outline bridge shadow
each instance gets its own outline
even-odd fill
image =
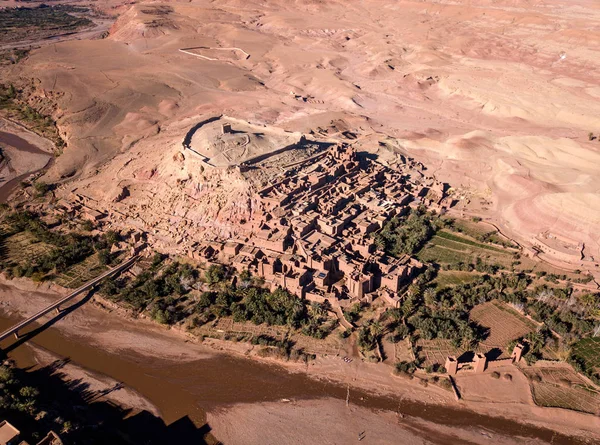
[[[81,300],[70,305],[61,310],[61,312],[53,316],[43,324],[25,333],[19,333],[19,338],[15,341],[2,349],[5,353],[9,353],[25,343],[29,341],[55,324],[82,306],[90,300],[96,291],[95,289],[90,289]],[[23,328],[27,330],[27,327]]]

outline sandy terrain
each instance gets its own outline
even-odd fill
[[[242,445],[251,443],[272,444],[312,444],[317,437],[320,444],[344,444],[356,442],[360,434],[364,432],[364,444],[382,444],[399,443],[408,445],[461,443],[478,444],[488,444],[492,441],[496,444],[541,444],[546,442],[540,440],[508,435],[502,436],[482,429],[462,430],[450,427],[445,427],[417,419],[404,417],[388,411],[375,411],[351,405],[347,406],[343,400],[324,399],[305,401],[287,401],[246,405],[239,405],[214,413],[209,413],[208,420],[215,436],[224,443],[230,445]]]
[[[225,369],[215,368],[208,359],[217,357],[224,352],[232,355],[257,357],[252,352],[253,346],[206,339],[205,344],[197,344],[176,330],[166,330],[146,320],[133,321],[114,313],[109,314],[88,302],[53,325],[67,338],[78,339],[65,344],[65,339],[50,335],[41,346],[56,348],[58,355],[67,356],[76,353],[90,361],[86,367],[108,373],[120,381],[129,380],[128,385],[154,402],[170,422],[185,414],[187,409],[198,406],[198,400],[210,401],[209,405],[219,407],[217,413],[210,411],[223,430],[222,434],[234,441],[240,440],[233,429],[224,427],[230,415],[241,418],[250,423],[264,410],[272,413],[263,417],[286,426],[294,411],[282,411],[279,418],[280,407],[251,404],[235,407],[222,418],[222,406],[242,401],[254,401],[255,396],[244,387],[230,381],[231,390],[220,387],[223,379],[217,378],[209,389],[191,387],[183,392],[168,391],[172,384],[165,361],[177,363],[182,372],[172,377],[192,384],[202,367],[225,374]],[[600,421],[599,417],[558,409],[541,408],[534,405],[530,396],[528,382],[515,367],[499,370],[503,373],[510,372],[513,377],[512,381],[493,379],[488,373],[478,376],[465,375],[458,378],[457,382],[464,399],[456,403],[452,393],[432,384],[425,388],[415,381],[393,376],[389,365],[366,363],[357,359],[349,364],[335,356],[319,357],[308,366],[298,363],[284,363],[263,359],[265,363],[282,365],[289,371],[318,379],[350,385],[350,401],[352,405],[369,404],[360,391],[388,396],[401,401],[423,403],[448,409],[462,409],[531,424],[568,434],[599,441]],[[65,290],[53,285],[35,285],[23,279],[0,283],[0,311],[22,317],[35,313],[47,304],[65,294]],[[90,372],[69,368],[69,375],[73,378],[85,377],[96,387],[111,386],[112,380],[105,380]],[[344,425],[348,415],[345,409],[333,412],[326,402],[318,416],[333,416],[339,425]],[[140,400],[131,393],[124,391],[120,402],[138,407],[150,402]],[[127,358],[127,370],[122,370],[126,362],[118,364],[106,363],[106,352]],[[412,406],[403,408],[407,412],[428,418],[427,407]],[[226,363],[228,379],[238,375],[234,369],[242,364]],[[423,438],[412,429],[401,432],[418,443]],[[461,425],[460,429],[448,431],[449,435],[472,434]],[[361,407],[359,415],[366,421],[374,415]],[[435,431],[443,431],[447,423],[437,418]],[[156,373],[164,378],[162,388],[156,387]],[[162,364],[151,360],[157,357],[157,350]],[[215,426],[215,436],[220,439],[219,430]],[[351,429],[343,434],[359,434]],[[296,408],[304,412],[303,402]],[[82,342],[87,345],[83,350],[78,344]],[[113,396],[121,397],[117,390]],[[175,399],[180,406],[174,407]],[[390,436],[383,435],[378,441]],[[210,383],[213,377],[207,374]],[[257,425],[256,434],[261,430]],[[333,428],[331,434],[337,434]]]
[[[600,6],[590,0],[538,0],[531,2],[472,0],[424,2],[341,1],[315,2],[268,2],[229,0],[216,4],[203,0],[157,2],[120,6],[114,1],[106,9],[120,14],[107,39],[63,42],[33,51],[27,60],[10,68],[3,76],[27,83],[35,72],[38,98],[44,101],[50,91],[57,106],[54,113],[69,145],[47,178],[76,177],[62,191],[66,197],[75,189],[106,207],[113,208],[115,173],[123,187],[132,186],[124,219],[132,226],[160,225],[160,221],[143,222],[140,213],[150,209],[168,225],[168,215],[186,213],[172,205],[172,191],[186,178],[188,189],[202,188],[212,178],[198,174],[199,167],[180,159],[174,163],[184,133],[203,116],[222,112],[260,124],[271,124],[302,132],[347,125],[373,148],[379,139],[422,160],[439,179],[450,182],[467,211],[489,217],[522,241],[546,229],[585,242],[588,257],[600,256],[596,226],[600,221],[598,140],[588,141],[588,132],[600,132],[598,68]],[[231,176],[219,188],[220,198],[200,204],[206,208],[218,208],[220,230],[227,234],[229,213],[246,214],[250,205]],[[180,48],[239,48],[251,56],[210,61],[178,50]]]

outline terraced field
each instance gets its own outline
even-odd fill
[[[107,267],[99,264],[98,255],[94,254],[86,259],[82,262],[71,267],[65,272],[57,277],[55,281],[58,284],[64,287],[74,289],[79,287],[98,276],[107,270]]]
[[[485,352],[495,348],[503,350],[507,355],[512,351],[506,351],[506,347],[510,341],[524,336],[530,332],[536,330],[536,325],[532,322],[502,302],[496,301],[491,301],[474,307],[470,314],[472,320],[489,329],[489,335],[485,340],[480,343],[480,348]]]
[[[578,387],[566,387],[550,383],[532,383],[532,390],[533,399],[537,405],[545,407],[554,407],[572,410],[594,414],[600,414],[600,394],[592,390]]]
[[[513,260],[513,253],[508,250],[477,242],[471,239],[452,233],[444,231],[440,231],[431,239],[417,255],[420,260],[430,262],[435,262],[441,264],[457,265],[459,263],[474,263],[478,257],[488,264],[498,264],[506,267],[510,266]]]

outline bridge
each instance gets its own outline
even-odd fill
[[[54,310],[58,313],[62,310],[59,308],[87,290],[91,289],[104,279],[110,276],[117,274],[131,266],[138,258],[137,254],[122,263],[116,267],[111,269],[80,287],[70,294],[54,303],[32,316],[10,328],[0,334],[0,342],[13,335],[18,339],[20,330],[26,327],[40,318]]]

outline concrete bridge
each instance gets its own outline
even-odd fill
[[[25,320],[8,329],[0,334],[0,342],[13,335],[18,339],[19,337],[19,331],[52,311],[61,312],[60,307],[84,292],[91,289],[104,279],[110,276],[115,275],[129,267],[138,259],[137,254],[122,263],[118,266],[109,270],[75,290],[74,292],[52,304],[46,308]]]

